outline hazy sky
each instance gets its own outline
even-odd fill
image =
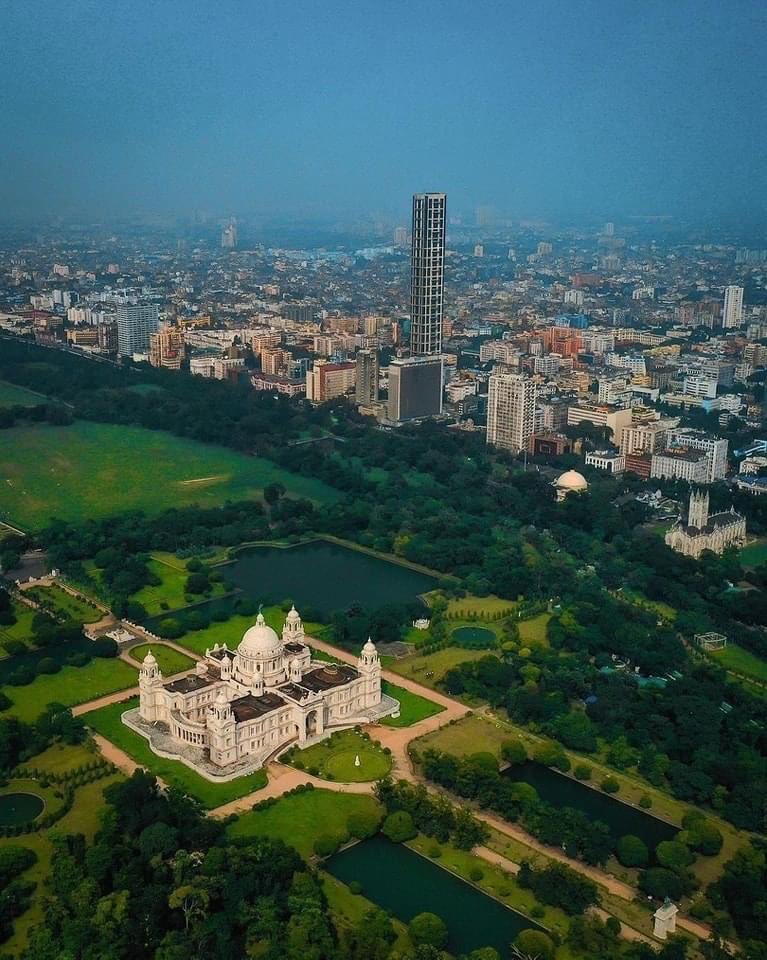
[[[767,190],[767,8],[752,0],[308,0],[0,0],[0,98],[3,133],[0,149],[0,214],[119,213],[140,210],[343,214],[404,213],[413,191],[446,190],[453,210],[488,203],[515,216],[683,212],[764,211]]]

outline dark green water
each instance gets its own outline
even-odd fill
[[[326,614],[347,608],[355,603],[368,607],[378,607],[386,604],[412,601],[421,593],[434,589],[438,583],[434,578],[402,566],[335,544],[322,541],[315,541],[287,548],[267,547],[249,548],[238,553],[235,561],[220,568],[226,583],[241,590],[257,603],[267,598],[276,603],[288,598],[294,601],[299,610],[308,606]]]
[[[452,631],[452,638],[462,647],[470,649],[491,649],[497,646],[496,638],[494,632],[488,629],[480,627],[461,627]]]
[[[590,818],[607,824],[614,839],[628,834],[636,836],[644,841],[651,853],[661,841],[672,839],[679,829],[641,810],[628,805],[544,765],[529,761],[504,770],[504,775],[513,780],[526,782],[536,789],[541,799],[557,807],[569,807],[577,809]]]
[[[0,796],[0,826],[15,826],[27,823],[37,818],[45,807],[42,799],[34,794],[24,793],[10,793]]]
[[[448,950],[454,954],[466,953],[483,946],[492,946],[504,957],[509,956],[509,945],[524,928],[541,929],[538,925],[486,895],[462,880],[401,844],[394,844],[380,834],[332,856],[324,865],[327,871],[346,884],[356,881],[361,884],[362,894],[405,923],[420,913],[431,912],[441,917],[448,926],[449,934]]]

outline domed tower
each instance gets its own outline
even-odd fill
[[[210,758],[212,762],[222,766],[232,762],[237,759],[237,749],[235,733],[235,719],[227,696],[226,687],[220,686],[216,699],[208,708],[207,727],[209,739]]]
[[[297,658],[293,658],[290,663],[290,680],[295,683],[300,683],[302,679],[302,669],[300,660]]]
[[[362,649],[358,662],[357,669],[364,681],[364,704],[365,708],[378,705],[381,699],[381,669],[376,647],[369,637]]]
[[[158,664],[150,649],[143,660],[139,675],[140,703],[139,710],[141,718],[152,724],[159,719],[163,719],[162,700],[162,674]]]
[[[235,679],[250,687],[263,685],[268,688],[284,682],[286,678],[286,671],[283,656],[283,642],[274,630],[266,624],[263,615],[259,612],[255,625],[247,630],[238,646],[233,665]]]
[[[305,634],[301,618],[294,605],[288,613],[287,613],[282,632],[282,637],[283,643],[292,642],[304,643]]]

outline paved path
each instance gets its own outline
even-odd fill
[[[127,700],[139,694],[139,687],[133,687],[86,702],[73,707],[71,712],[75,716],[81,716],[105,706]]]

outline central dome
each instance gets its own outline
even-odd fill
[[[276,656],[281,652],[282,642],[275,631],[266,624],[263,614],[259,613],[255,624],[246,631],[238,648],[238,653],[242,656],[255,659],[272,657]]]
[[[582,474],[574,470],[569,470],[561,475],[555,482],[556,487],[561,489],[578,491],[588,489],[588,483]]]

